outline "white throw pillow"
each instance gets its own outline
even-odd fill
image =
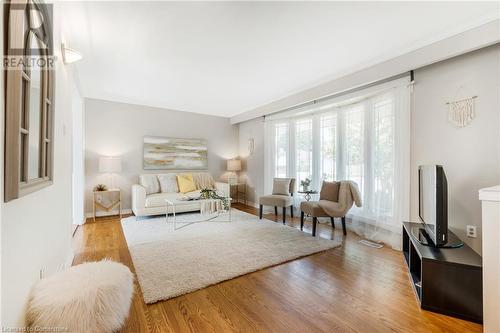
[[[166,193],[178,193],[179,191],[178,185],[177,182],[177,175],[172,173],[170,174],[162,174],[158,175],[159,185],[160,183],[161,192]]]
[[[291,179],[289,178],[275,178],[273,184],[273,195],[290,195],[290,185]]]
[[[140,175],[140,185],[144,187],[146,190],[146,194],[160,193],[160,185],[158,181],[158,177],[156,175],[150,174],[142,174],[144,175]]]

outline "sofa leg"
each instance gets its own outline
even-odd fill
[[[291,218],[293,219],[294,215],[294,209],[293,205],[291,206],[290,207]]]
[[[340,219],[342,220],[342,225],[343,233],[344,235],[348,234],[346,232],[346,225],[345,216],[344,216]]]
[[[277,216],[278,215],[277,206],[274,206],[275,212],[275,216]]]
[[[332,217],[330,217],[332,228],[333,229],[335,229],[334,218]]]
[[[313,217],[312,220],[312,236],[314,237],[316,234],[317,218],[318,217]]]
[[[260,205],[259,208],[259,219],[262,219],[263,215],[263,205]]]
[[[283,218],[283,223],[285,226],[286,222],[286,207],[284,207],[282,208]]]
[[[301,231],[303,230],[304,220],[304,213],[305,212],[301,211],[300,226]]]

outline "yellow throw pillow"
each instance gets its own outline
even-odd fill
[[[177,174],[177,179],[179,190],[179,192],[184,193],[190,192],[196,190],[196,186],[193,180],[193,178],[192,174],[179,174],[178,176]]]

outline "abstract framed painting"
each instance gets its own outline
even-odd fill
[[[168,138],[164,137],[148,136],[143,137],[143,168],[146,170],[204,170],[208,169],[208,156],[207,141],[203,139]]]

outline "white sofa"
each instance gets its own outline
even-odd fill
[[[161,215],[166,213],[166,204],[165,199],[175,202],[182,196],[199,196],[199,191],[207,185],[196,183],[197,175],[205,176],[205,182],[207,178],[211,179],[212,187],[216,189],[220,194],[227,195],[229,194],[229,185],[226,183],[218,182],[214,182],[211,176],[207,172],[192,173],[195,179],[197,190],[189,193],[171,192],[162,192],[161,189],[148,194],[146,187],[151,191],[151,188],[143,182],[145,178],[154,182],[154,178],[166,174],[148,174],[140,175],[140,184],[134,184],[132,187],[132,210],[135,215],[138,216]],[[183,212],[200,211],[200,201],[188,201],[176,207],[176,212]]]

